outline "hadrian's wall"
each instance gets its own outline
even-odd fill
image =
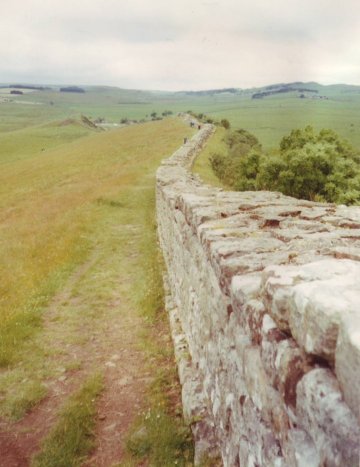
[[[360,208],[308,202],[269,192],[227,192],[204,185],[189,170],[194,157],[214,128],[206,124],[193,138],[162,164],[157,173],[157,213],[159,237],[166,264],[169,293],[167,300],[183,392],[184,412],[192,426],[196,442],[196,463],[204,455],[214,456],[219,452],[224,466],[259,467],[359,466],[360,424]]]

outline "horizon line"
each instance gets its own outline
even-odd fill
[[[15,81],[0,83],[0,87],[23,86],[55,87],[74,86],[108,88],[115,88],[130,91],[160,92],[167,93],[207,92],[214,91],[220,91],[228,89],[234,89],[242,91],[265,88],[271,86],[277,86],[295,84],[309,84],[318,85],[326,87],[333,86],[347,86],[360,87],[360,84],[355,84],[342,82],[338,82],[329,84],[323,84],[319,82],[310,80],[311,81],[302,81],[295,81],[271,83],[262,85],[245,87],[229,86],[207,88],[195,89],[181,89],[177,90],[155,89],[123,87],[118,85],[104,84],[86,84],[64,83],[51,83],[53,84],[39,82]]]

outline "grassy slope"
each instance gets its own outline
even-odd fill
[[[360,89],[341,86],[312,86],[319,90],[319,95],[327,96],[329,100],[298,99],[298,93],[290,93],[272,96],[257,100],[251,99],[251,91],[236,95],[226,94],[219,94],[211,96],[202,96],[122,90],[114,88],[89,88],[85,94],[59,93],[55,91],[33,92],[15,99],[20,102],[38,102],[42,105],[23,105],[12,103],[0,104],[0,132],[23,127],[31,122],[39,124],[50,119],[63,119],[83,113],[92,118],[102,117],[111,122],[119,122],[122,118],[143,119],[153,111],[160,113],[167,108],[175,112],[190,110],[197,112],[203,112],[217,119],[228,118],[234,127],[245,128],[257,136],[267,150],[277,146],[281,138],[295,128],[312,124],[316,129],[331,128],[347,139],[356,147],[360,147]]]
[[[191,444],[186,430],[182,426],[178,395],[174,397],[176,377],[173,364],[172,347],[159,314],[162,309],[161,271],[158,264],[154,215],[154,172],[162,158],[171,154],[191,129],[178,120],[170,119],[89,136],[19,159],[14,150],[14,162],[4,164],[8,175],[3,181],[8,184],[1,197],[4,213],[13,214],[6,217],[2,237],[6,262],[1,264],[8,284],[7,297],[13,308],[4,307],[3,311],[14,326],[1,326],[4,360],[13,364],[0,374],[0,414],[17,419],[46,396],[45,382],[81,368],[81,361],[66,359],[68,345],[84,345],[91,336],[106,327],[111,313],[122,312],[112,306],[115,288],[121,284],[123,306],[143,310],[151,335],[145,346],[150,351],[151,374],[159,373],[148,401],[150,413],[155,413],[154,424],[148,428],[150,439],[145,455],[156,460],[153,465],[184,464],[182,458],[191,458]],[[93,407],[86,408],[76,395],[64,407],[60,418],[35,461],[35,465],[57,465],[59,455],[65,465],[77,465],[79,459],[91,445],[87,441],[92,432]],[[72,288],[71,295],[75,301],[65,300],[58,309],[50,329],[42,330],[40,318],[36,334],[33,316],[40,313],[48,298],[63,285],[70,272],[95,249],[97,260]],[[72,429],[84,415],[88,429],[76,431]],[[129,455],[131,466],[138,462]],[[8,202],[13,204],[13,211],[8,211]],[[137,426],[144,424],[145,420],[140,419]],[[30,338],[22,340],[27,333]],[[86,384],[79,391],[86,390]],[[168,446],[169,437],[173,440]]]
[[[32,157],[24,158],[16,156],[23,151],[23,142],[19,138],[18,152],[13,151],[13,162],[6,162],[0,174],[0,217],[2,224],[0,240],[0,256],[3,260],[0,265],[1,283],[0,313],[2,318],[0,326],[0,359],[3,365],[11,360],[20,342],[31,330],[42,307],[75,266],[85,259],[90,247],[89,238],[101,215],[99,200],[105,196],[112,196],[119,192],[119,187],[136,183],[136,178],[154,168],[154,157],[157,163],[160,157],[168,154],[178,146],[187,130],[179,121],[171,120],[150,123],[140,127],[131,127],[121,130],[97,134],[43,151],[34,151]]]
[[[114,88],[97,88],[91,87],[85,94],[69,93],[60,93],[56,90],[50,91],[36,91],[20,96],[16,96],[16,100],[12,102],[0,102],[0,132],[11,131],[29,126],[38,125],[51,120],[61,120],[78,116],[84,114],[93,119],[101,117],[110,122],[119,123],[121,119],[125,117],[138,120],[145,118],[155,111],[160,114],[168,108],[168,104],[174,107],[174,99],[170,101],[161,94],[138,91],[125,90]]]
[[[302,128],[308,125],[313,125],[316,129],[331,128],[347,139],[356,147],[360,147],[360,99],[358,98],[353,101],[336,99],[332,100],[320,100],[300,99],[283,95],[282,97],[272,97],[259,100],[244,99],[234,102],[223,108],[208,107],[210,115],[217,119],[228,118],[233,127],[241,127],[255,134],[266,149],[277,147],[282,137],[288,134],[295,128]]]
[[[216,176],[211,167],[209,159],[212,153],[226,153],[227,148],[223,140],[225,133],[225,129],[221,127],[216,127],[215,135],[214,133],[208,142],[199,155],[196,159],[192,168],[192,171],[200,176],[203,182],[210,185],[225,188],[227,188]]]
[[[82,137],[90,135],[95,131],[83,124],[78,120],[65,120],[34,126],[8,132],[0,133],[0,166],[8,163],[13,164],[18,161],[39,156],[41,152],[49,150],[59,146],[65,145]]]

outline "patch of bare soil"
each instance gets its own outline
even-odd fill
[[[30,458],[38,449],[40,442],[50,429],[56,420],[56,414],[64,399],[79,385],[80,375],[77,375],[76,381],[72,380],[68,380],[63,382],[59,381],[53,382],[49,390],[47,397],[35,408],[26,415],[23,419],[18,422],[9,422],[4,420],[0,421],[0,467],[25,467],[30,465]]]
[[[135,348],[137,333],[142,323],[140,319],[136,319],[132,316],[124,316],[121,322],[114,326],[109,326],[106,342],[102,342],[109,348],[102,347],[97,353],[99,365],[105,365],[106,369],[105,376],[105,388],[98,405],[98,420],[96,432],[96,442],[97,446],[90,459],[85,465],[90,466],[111,466],[114,462],[118,462],[122,459],[124,451],[124,438],[134,418],[141,409],[145,388],[151,379],[149,374],[144,373],[142,369],[144,362],[143,353]],[[122,343],[119,346],[119,335]]]

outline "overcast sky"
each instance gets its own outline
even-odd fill
[[[100,84],[131,88],[172,90],[229,87],[249,87],[281,82],[314,80],[324,84],[339,83],[360,84],[360,0],[111,0],[0,0],[0,82],[19,82],[57,84]]]

